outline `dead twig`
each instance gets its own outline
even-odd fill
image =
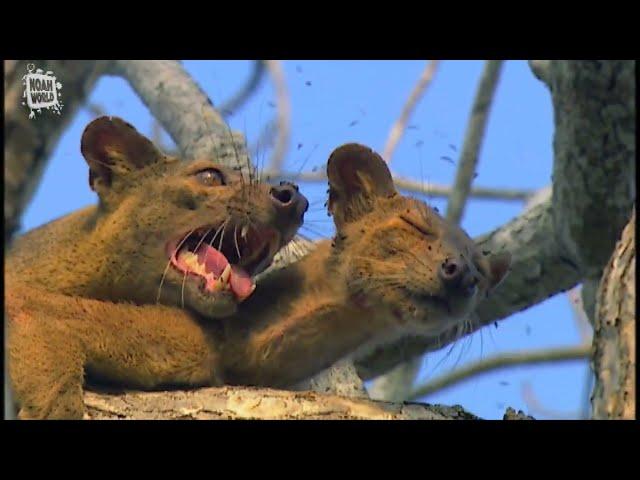
[[[503,61],[488,60],[485,65],[478,87],[470,115],[452,194],[448,201],[446,219],[459,225],[463,214],[467,198],[471,189],[471,184],[475,175],[479,152],[486,128],[490,108],[499,78]]]
[[[386,162],[390,162],[394,151],[406,127],[410,117],[414,110],[418,102],[431,82],[439,64],[438,60],[432,60],[426,66],[403,108],[400,116],[396,122],[392,127],[382,155]]]
[[[573,347],[569,347],[546,349],[536,351],[514,352],[503,353],[492,358],[488,358],[459,369],[449,374],[444,375],[413,390],[407,400],[414,400],[433,393],[482,373],[515,366],[529,366],[550,363],[587,359],[591,351],[591,345],[580,345]]]
[[[269,163],[270,170],[277,171],[281,169],[289,147],[291,130],[290,122],[291,120],[291,105],[283,67],[281,62],[276,60],[266,60],[265,65],[267,70],[270,75],[274,85],[276,96],[277,120],[277,135],[275,147]]]

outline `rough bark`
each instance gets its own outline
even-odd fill
[[[554,112],[553,217],[555,235],[570,259],[579,267],[586,277],[594,275],[600,278],[603,267],[608,261],[622,230],[627,222],[636,196],[635,175],[635,120],[635,61],[552,61],[549,66],[547,85],[551,91]]]
[[[635,285],[636,257],[635,232],[636,223],[635,210],[623,233],[604,272],[597,296],[594,339],[593,368],[595,375],[595,386],[592,398],[593,419],[635,419],[636,379],[635,297],[636,293]]]
[[[87,61],[67,61],[35,60],[33,61],[5,61],[5,124],[4,128],[5,142],[5,242],[9,242],[13,233],[19,230],[21,213],[30,200],[39,182],[50,155],[77,110],[86,100],[105,65],[101,62]],[[63,85],[62,92],[63,108],[60,116],[46,111],[34,119],[29,119],[29,109],[22,105],[24,87],[22,83],[22,76],[27,73],[27,66],[30,62],[46,71],[51,70]]]
[[[158,392],[131,392],[110,394],[87,391],[85,397],[88,419],[196,419],[219,420],[232,419],[311,420],[315,419],[352,420],[394,420],[398,419],[415,420],[469,420],[478,418],[458,406],[450,407],[408,403],[398,404],[309,392],[293,392],[245,387],[223,387],[184,391]]]

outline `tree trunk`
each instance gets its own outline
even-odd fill
[[[595,386],[592,398],[593,419],[635,419],[636,377],[635,298],[635,266],[636,262],[635,229],[635,209],[618,242],[603,275],[597,295],[595,322],[593,364],[595,376]]]

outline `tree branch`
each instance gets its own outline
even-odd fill
[[[591,345],[581,345],[574,347],[547,349],[536,351],[514,352],[503,353],[492,358],[488,358],[457,370],[449,374],[444,375],[414,389],[407,398],[412,401],[446,388],[483,373],[516,366],[530,366],[549,363],[587,359],[591,351]]]
[[[397,404],[309,392],[294,392],[246,387],[224,387],[182,391],[160,392],[130,392],[113,395],[88,391],[84,393],[89,419],[206,419],[210,420],[219,419],[307,419],[393,420],[400,419],[447,420],[466,420],[478,418],[459,407],[434,406],[419,404]]]
[[[401,138],[403,133],[406,128],[408,121],[417,104],[431,82],[439,64],[438,60],[432,60],[426,66],[403,108],[400,116],[396,122],[392,127],[382,155],[386,162],[390,162],[394,151]]]
[[[290,124],[291,118],[291,105],[283,67],[280,61],[272,60],[266,60],[265,64],[273,82],[276,94],[277,122],[277,134],[275,148],[269,163],[271,170],[276,172],[281,170],[289,147],[291,130]]]
[[[221,163],[233,167],[240,166],[247,171],[250,167],[243,136],[237,132],[232,134],[219,112],[214,108],[212,102],[177,61],[168,61],[118,60],[113,63],[111,73],[125,78],[153,115],[160,122],[179,148],[183,156],[188,159],[213,156]]]
[[[233,115],[238,109],[244,105],[251,96],[258,88],[262,82],[265,76],[265,66],[264,62],[260,60],[253,61],[253,66],[248,80],[235,95],[220,106],[220,111],[225,119]]]
[[[536,191],[523,189],[508,189],[484,187],[472,187],[469,192],[469,196],[480,199],[523,202],[526,201],[536,194]],[[393,179],[396,187],[404,192],[415,193],[433,197],[449,197],[452,190],[450,186],[433,183],[426,184],[407,178],[394,175]],[[287,180],[297,182],[327,182],[326,172],[303,172],[299,173],[289,172],[279,172],[271,170],[264,170],[262,177],[274,182],[287,179]]]
[[[635,419],[636,415],[635,405],[636,395],[636,319],[635,304],[636,294],[635,285],[636,247],[635,240],[636,218],[634,209],[631,218],[626,226],[606,268],[598,291],[595,324],[593,365],[596,379],[592,400],[593,419]]]
[[[447,206],[446,219],[456,224],[460,223],[475,174],[481,146],[485,131],[491,105],[498,82],[503,61],[488,60],[485,65],[478,87],[469,118],[466,133],[453,187]]]

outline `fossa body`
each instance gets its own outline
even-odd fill
[[[336,225],[335,239],[323,241],[303,259],[265,276],[256,286],[254,277],[269,266],[275,254],[294,237],[309,203],[289,182],[276,187],[245,180],[239,173],[208,158],[187,162],[163,155],[152,143],[121,119],[104,117],[91,122],[83,134],[81,149],[90,169],[90,184],[100,198],[99,204],[73,213],[30,232],[18,239],[8,256],[5,271],[10,375],[22,418],[83,418],[82,391],[86,374],[139,389],[230,384],[288,387],[317,373],[346,356],[404,334],[436,335],[465,319],[483,297],[502,280],[511,262],[508,254],[483,256],[463,231],[448,224],[423,202],[400,195],[394,188],[388,168],[376,153],[361,145],[350,144],[337,148],[328,160],[329,208]]]

